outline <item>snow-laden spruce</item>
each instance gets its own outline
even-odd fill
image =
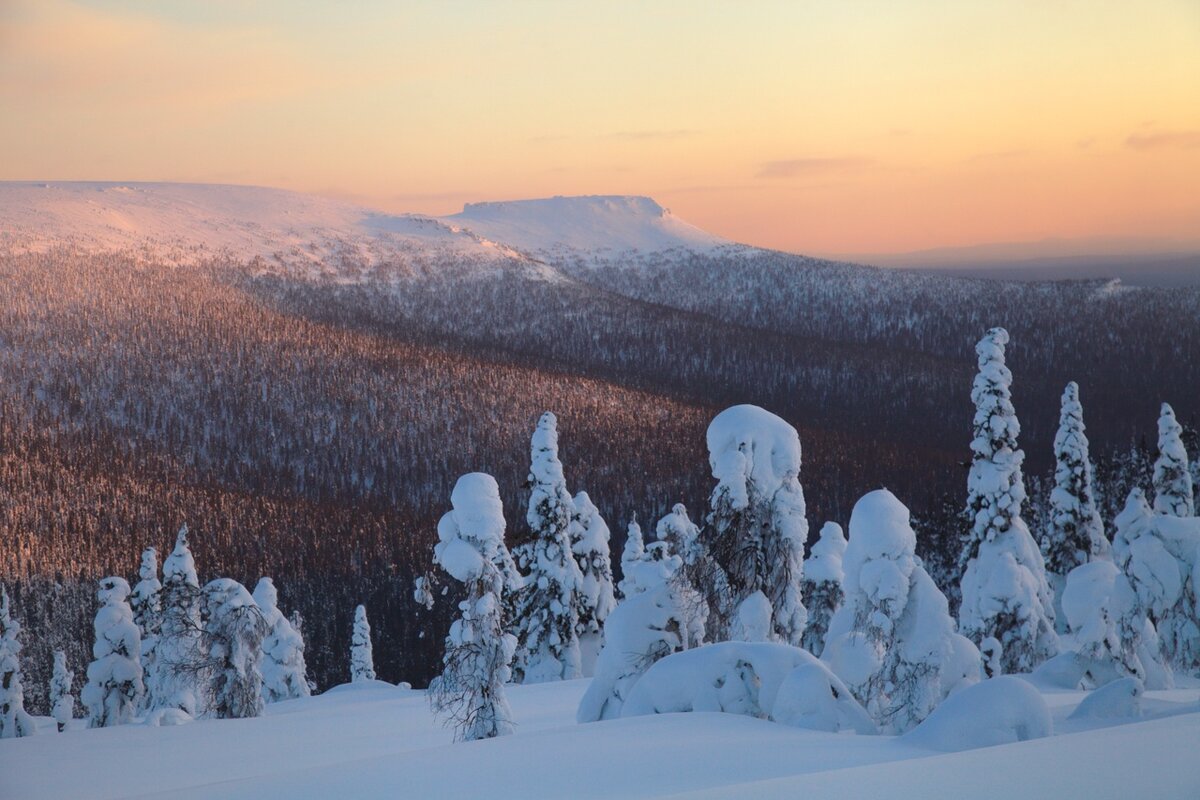
[[[94,659],[87,671],[88,681],[81,693],[81,701],[88,711],[88,723],[91,728],[108,727],[128,723],[133,719],[143,688],[143,675],[140,659],[140,633],[134,622],[128,599],[131,592],[128,582],[118,576],[101,579],[97,596],[101,604],[94,621],[95,640],[93,651]]]
[[[1200,518],[1181,518],[1151,512],[1141,489],[1131,491],[1125,508],[1116,520],[1117,531],[1113,543],[1114,558],[1136,592],[1140,607],[1155,623],[1163,657],[1174,669],[1191,675],[1200,669],[1200,605],[1197,601],[1197,584],[1200,577]]]
[[[435,562],[466,587],[466,598],[459,604],[460,616],[452,625],[447,639],[442,672],[430,685],[430,697],[434,710],[454,724],[457,739],[474,740],[507,735],[513,732],[512,715],[505,696],[504,685],[509,679],[517,639],[505,631],[502,596],[506,579],[498,565],[503,563],[505,521],[497,484],[489,474],[472,473],[458,479],[451,496],[452,509],[439,520]]]
[[[200,588],[194,560],[188,541],[188,530],[185,524],[178,532],[174,548],[163,564],[162,610],[159,631],[154,654],[154,670],[149,677],[152,708],[166,710],[177,709],[191,717],[204,710],[198,706],[197,665],[204,658],[200,651]]]
[[[637,590],[624,596],[608,619],[603,647],[597,660],[595,675],[581,701],[576,716],[580,723],[620,717],[622,706],[639,678],[653,663],[666,656],[693,646],[704,639],[703,621],[694,614],[696,600],[680,593],[688,591],[672,578],[682,566],[681,558],[671,554],[666,542],[656,542],[646,547],[642,558],[628,563],[626,576]]]
[[[957,632],[945,598],[915,556],[916,537],[911,527],[908,509],[888,490],[875,490],[858,501],[851,514],[849,540],[845,554],[845,601],[830,623],[822,658],[848,686],[884,732],[903,733],[921,722],[949,693],[979,680],[981,666],[978,648]]]
[[[310,692],[307,680],[304,653],[304,641],[300,633],[278,607],[278,592],[271,577],[263,577],[258,582],[253,593],[253,599],[258,606],[268,627],[268,632],[262,644],[263,656],[261,666],[264,700],[268,703],[309,696]]]
[[[514,670],[522,684],[580,678],[582,665],[577,630],[578,618],[574,599],[582,584],[582,575],[571,550],[569,530],[574,503],[567,489],[558,450],[557,418],[547,411],[540,418],[531,441],[531,464],[529,482],[532,489],[527,515],[531,538],[523,557],[527,580],[515,603],[513,631],[519,640]]]
[[[682,566],[673,573],[672,581],[675,585],[675,593],[687,620],[687,627],[694,631],[707,631],[709,611],[706,595],[708,591],[708,582],[722,577],[719,569],[713,570],[700,537],[700,529],[689,517],[686,507],[681,502],[672,507],[672,511],[660,519],[655,528],[656,538],[667,546],[669,551],[680,558]],[[703,642],[702,637],[693,640],[693,645]]]
[[[25,711],[20,658],[21,645],[19,639],[21,628],[18,622],[12,617],[9,598],[5,587],[0,586],[0,739],[21,737],[31,735],[36,731],[32,717]]]
[[[373,658],[373,647],[371,637],[371,631],[365,606],[360,604],[356,607],[353,625],[350,653],[350,676],[351,682],[371,681],[376,680]]]
[[[799,478],[801,463],[801,444],[797,431],[784,420],[756,406],[738,405],[717,414],[706,431],[712,474],[719,481],[711,496],[705,545],[709,554],[724,573],[725,583],[712,582],[712,588],[720,588],[719,596],[710,597],[714,638],[728,638],[736,621],[744,621],[751,610],[739,608],[745,601],[760,605],[754,594],[761,592],[770,604],[769,638],[800,646],[807,616],[801,597],[804,548],[808,533],[805,501]]]
[[[1177,517],[1191,517],[1195,515],[1194,492],[1192,477],[1189,468],[1188,455],[1182,441],[1182,429],[1170,404],[1163,403],[1158,424],[1158,457],[1154,464],[1153,483],[1155,494],[1153,507],[1156,512]]]
[[[262,645],[269,628],[261,610],[245,587],[237,581],[227,578],[218,578],[206,584],[202,591],[204,618],[203,640],[207,659],[203,673],[205,677],[207,708],[218,719],[256,717],[262,714],[264,704],[262,696],[263,676],[261,671]]]
[[[158,576],[158,562],[156,548],[150,547],[143,551],[139,568],[139,582],[134,586],[130,599],[134,620],[141,634],[141,657],[145,686],[145,691],[141,700],[141,710],[148,710],[155,706],[153,693],[155,686],[154,676],[156,671],[155,660],[157,644],[162,620],[162,584]]]
[[[644,533],[635,518],[628,524],[621,557],[621,565],[622,577],[618,586],[621,598],[631,597],[639,593],[640,589],[637,583],[637,570],[635,565],[645,558],[645,546]]]
[[[1053,596],[1046,576],[1043,558],[1021,515],[1026,496],[1021,468],[1024,456],[1017,443],[1020,428],[1011,400],[1012,376],[1004,361],[1008,334],[1003,328],[992,328],[976,346],[979,371],[973,384],[972,399],[976,408],[971,466],[968,481],[968,513],[972,523],[959,564],[965,567],[961,585],[960,623],[963,634],[978,644],[993,636],[1003,647],[1001,662],[1005,672],[1027,672],[1058,652],[1059,646],[1054,627]]]
[[[1110,549],[1096,504],[1093,486],[1093,472],[1077,384],[1071,381],[1062,394],[1059,426],[1054,442],[1056,464],[1055,484],[1050,496],[1049,527],[1043,534],[1042,545],[1047,571],[1062,578],[1080,565],[1096,559],[1110,558]]]
[[[65,654],[61,649],[54,652],[53,670],[49,687],[48,698],[51,716],[55,719],[58,732],[63,732],[74,718],[75,700],[72,690],[74,679],[74,673],[68,669]]]
[[[843,583],[844,579],[843,560],[847,544],[841,525],[827,521],[822,528],[817,542],[812,546],[810,554],[805,563],[802,585],[803,600],[809,615],[802,642],[802,648],[819,657],[824,647],[826,633],[833,616],[840,607],[844,598]]]
[[[606,619],[616,605],[610,551],[610,530],[586,492],[579,492],[574,498],[570,537],[575,558],[580,570],[582,579],[576,594],[577,622],[576,630],[583,647],[585,641],[598,650]]]

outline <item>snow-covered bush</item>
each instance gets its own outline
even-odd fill
[[[614,588],[610,549],[610,530],[586,492],[579,492],[574,498],[570,537],[573,552],[581,573],[581,583],[576,593],[577,621],[576,630],[582,645],[586,641],[593,650],[598,650],[605,622],[615,605]]]
[[[34,719],[24,710],[24,697],[19,656],[21,648],[19,637],[21,627],[11,614],[9,598],[5,587],[0,586],[0,739],[21,737],[31,735],[35,732]]]
[[[976,407],[971,466],[968,481],[968,512],[973,523],[959,563],[965,567],[961,585],[960,621],[962,633],[978,644],[992,636],[1003,646],[1002,663],[1005,672],[1029,671],[1059,650],[1054,627],[1053,596],[1045,575],[1044,559],[1021,516],[1026,497],[1021,468],[1024,456],[1016,443],[1020,428],[1011,400],[1012,376],[1004,361],[1008,334],[1002,327],[989,330],[976,347],[979,370],[972,389],[972,399]]]
[[[762,592],[771,605],[770,637],[799,647],[808,616],[801,598],[804,547],[808,534],[805,501],[799,478],[801,463],[801,444],[796,430],[784,420],[756,406],[738,405],[717,414],[706,431],[712,474],[719,481],[711,496],[704,546],[724,574],[725,583],[713,582],[709,589],[720,589],[720,594],[709,599],[715,638],[727,638],[735,620],[743,619],[738,607],[757,592]]]
[[[350,670],[351,682],[370,681],[377,680],[373,661],[373,647],[371,637],[371,630],[367,616],[365,606],[360,604],[356,607],[353,625],[350,653]]]
[[[515,603],[513,627],[518,643],[514,670],[523,684],[576,678],[581,676],[581,658],[577,633],[578,618],[575,606],[575,596],[582,583],[582,576],[572,552],[568,530],[574,505],[567,490],[558,451],[557,419],[553,413],[545,412],[540,419],[531,441],[531,467],[529,479],[532,490],[527,515],[532,538],[524,555],[528,578]]]
[[[642,558],[627,565],[627,577],[639,590],[623,598],[609,617],[605,631],[605,641],[596,663],[595,676],[584,695],[577,712],[578,722],[589,722],[618,717],[631,689],[648,668],[661,658],[692,646],[704,638],[702,623],[694,615],[694,600],[686,596],[687,590],[672,579],[683,563],[678,557],[669,554],[667,543],[657,542],[646,549]]]
[[[1056,464],[1054,489],[1050,493],[1049,528],[1043,533],[1042,546],[1047,571],[1062,578],[1078,566],[1097,558],[1108,558],[1110,549],[1096,504],[1093,486],[1093,472],[1077,384],[1067,383],[1061,402],[1060,421],[1054,444]]]
[[[474,740],[512,734],[512,713],[505,698],[504,685],[509,680],[516,639],[504,629],[502,596],[505,578],[496,564],[503,562],[505,522],[498,487],[491,475],[476,472],[460,477],[451,495],[452,510],[443,516],[438,525],[439,541],[435,548],[435,560],[450,576],[466,585],[466,598],[459,604],[460,616],[453,624],[446,640],[443,673],[430,684],[430,698],[435,711],[446,715],[456,728],[458,739]]]
[[[1089,693],[1067,719],[1128,719],[1141,717],[1143,713],[1142,705],[1145,687],[1142,681],[1135,677],[1126,677],[1112,681]]]
[[[1049,708],[1039,692],[1025,680],[1010,676],[1001,676],[978,683],[950,696],[931,713],[928,718],[903,738],[904,743],[938,751],[953,752],[1043,738],[1052,734],[1053,726]]]
[[[130,599],[134,620],[141,634],[141,662],[145,679],[145,690],[141,702],[142,710],[154,708],[154,677],[156,671],[155,655],[162,619],[162,585],[158,576],[157,550],[151,546],[143,551],[139,569],[139,582],[134,586]]]
[[[58,649],[54,654],[53,671],[48,694],[51,716],[56,720],[58,732],[63,732],[74,717],[75,699],[72,690],[74,679],[74,673],[68,669],[66,662],[66,654]]]
[[[1192,517],[1195,513],[1193,480],[1189,468],[1188,455],[1182,441],[1182,430],[1170,405],[1163,403],[1158,424],[1158,457],[1154,464],[1153,485],[1155,493],[1154,510],[1158,513],[1179,517]]]
[[[802,591],[804,603],[808,611],[808,621],[802,641],[802,647],[814,655],[821,656],[830,621],[844,600],[843,581],[843,558],[847,545],[841,526],[832,522],[826,522],[821,530],[819,540],[812,546],[810,554],[805,563]]]
[[[262,696],[263,678],[261,667],[263,641],[270,629],[259,607],[243,585],[229,578],[218,578],[206,584],[202,592],[204,615],[203,641],[207,659],[205,667],[207,708],[216,718],[242,718],[261,716],[264,704]]]
[[[303,638],[278,608],[278,594],[272,578],[262,577],[254,589],[253,598],[258,606],[268,627],[268,632],[262,644],[263,656],[261,666],[265,702],[269,703],[290,699],[309,696],[311,692],[307,680]]]
[[[839,678],[807,651],[786,644],[765,642],[725,642],[705,646],[668,656],[655,663],[633,687],[621,711],[622,717],[681,712],[724,712],[774,720],[791,726],[834,732],[845,730],[861,733],[876,733],[876,728],[870,717]]]
[[[628,524],[621,557],[621,565],[622,577],[618,587],[622,598],[628,598],[637,594],[641,591],[636,582],[636,564],[645,557],[645,544],[643,531],[635,519]]]
[[[127,581],[118,577],[109,577],[101,580],[97,596],[101,605],[94,622],[95,640],[93,651],[94,660],[87,669],[88,682],[82,690],[81,699],[89,714],[89,728],[114,726],[131,722],[143,689],[143,675],[140,660],[140,633],[134,622],[128,599],[131,591]]]
[[[1191,674],[1200,668],[1200,606],[1197,601],[1197,580],[1200,575],[1200,518],[1183,518],[1151,512],[1142,490],[1136,489],[1130,493],[1125,508],[1116,520],[1117,531],[1113,543],[1114,558],[1135,591],[1140,609],[1154,621],[1164,660],[1178,670]]]
[[[152,709],[177,709],[193,717],[202,709],[198,707],[197,677],[199,664],[205,658],[200,651],[200,589],[194,559],[188,543],[188,530],[185,524],[178,532],[174,549],[163,564],[162,611],[158,637],[154,650],[153,672],[149,677]]]
[[[845,554],[845,602],[831,620],[822,658],[846,684],[884,731],[898,733],[908,730],[926,717],[948,694],[979,679],[981,666],[978,649],[957,633],[945,598],[915,557],[916,536],[911,527],[908,509],[889,491],[880,489],[866,495],[856,503],[851,516],[849,541]]]

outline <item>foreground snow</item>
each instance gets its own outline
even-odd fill
[[[375,681],[338,688],[323,695],[271,705],[263,719],[202,721],[178,727],[154,728],[137,725],[54,734],[52,720],[39,719],[40,735],[0,743],[0,798],[218,798],[570,797],[711,797],[715,798],[916,797],[1194,798],[1200,795],[1200,763],[1192,754],[1200,733],[1200,706],[1196,689],[1146,693],[1144,721],[1069,717],[1087,693],[1045,691],[1057,735],[1050,738],[944,754],[902,738],[821,733],[725,713],[664,714],[580,725],[573,720],[586,680],[510,688],[509,695],[518,731],[515,736],[453,745],[450,732],[433,721],[424,694]]]

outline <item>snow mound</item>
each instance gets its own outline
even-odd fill
[[[550,198],[501,202],[468,203],[461,213],[441,218],[444,222],[467,229],[481,236],[531,253],[552,253],[557,251],[658,252],[675,249],[708,250],[731,243],[683,221],[648,197],[630,196],[558,196]]]
[[[1143,697],[1146,689],[1141,681],[1133,677],[1126,677],[1111,682],[1093,691],[1084,698],[1075,711],[1070,714],[1069,719],[1124,719],[1141,717],[1143,713]]]
[[[979,683],[952,694],[931,713],[928,718],[902,738],[909,744],[945,752],[955,752],[1010,743],[1051,736],[1052,722],[1049,708],[1039,692],[1028,682],[1012,676],[1000,676]]]

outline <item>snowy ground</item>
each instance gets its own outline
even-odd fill
[[[1190,798],[1200,797],[1200,693],[1195,689],[1148,693],[1145,720],[1118,724],[1067,720],[1086,692],[1045,692],[1053,712],[1056,732],[1053,738],[947,754],[916,748],[897,738],[817,733],[735,715],[708,713],[660,715],[578,725],[573,714],[587,681],[511,688],[510,698],[519,728],[516,736],[458,745],[431,717],[423,693],[378,683],[362,688],[341,687],[321,696],[270,706],[266,718],[199,722],[179,727],[153,728],[136,725],[56,734],[46,718],[40,736],[0,742],[0,797],[49,800],[134,797],[207,798],[260,798],[543,797],[847,798],[852,797]]]

